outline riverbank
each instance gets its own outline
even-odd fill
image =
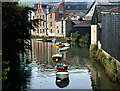
[[[120,83],[120,73],[117,62],[113,57],[109,56],[108,56],[100,49],[98,49],[96,45],[91,45],[90,48],[90,58],[100,63],[105,70],[105,71],[107,75],[110,79],[119,83]]]

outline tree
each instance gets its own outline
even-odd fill
[[[19,53],[23,53],[27,51],[25,50],[30,48],[30,41],[31,35],[30,30],[33,29],[32,24],[28,19],[29,16],[28,15],[30,10],[35,10],[33,9],[25,6],[20,4],[20,5],[16,2],[4,2],[6,3],[2,3],[2,42],[3,48],[2,53],[2,57],[3,63],[2,61],[3,69],[3,88],[5,89],[9,89],[7,88],[8,84],[8,81],[10,81],[9,88],[13,88],[11,87],[10,86],[13,86],[14,88],[18,88],[15,86],[19,83],[17,80],[13,80],[20,78],[20,61],[18,55]],[[6,79],[8,79],[10,80],[7,80],[6,82]],[[6,76],[11,75],[8,77]],[[13,74],[14,72],[14,76]],[[9,74],[10,73],[12,74]]]
[[[13,54],[25,52],[25,49],[30,47],[29,44],[30,36],[31,38],[30,30],[33,29],[32,24],[29,20],[28,22],[28,16],[29,10],[35,10],[29,7],[25,7],[21,5],[20,5],[17,3],[2,3],[2,20],[3,18],[2,25],[2,29],[3,27],[2,31],[3,35],[2,34],[3,40],[3,57],[5,54],[5,59],[8,55],[10,56],[12,52]]]

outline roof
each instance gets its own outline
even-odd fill
[[[120,12],[120,5],[116,4],[116,5],[105,4],[107,5],[103,4],[100,4],[96,6],[95,9],[92,19],[91,24],[96,24],[101,22],[101,12],[118,12],[116,13]]]
[[[106,10],[101,11],[103,12],[109,12],[120,13],[120,6],[110,9]]]
[[[86,14],[88,14],[93,6],[94,6],[95,2],[93,2],[93,3],[88,10]]]
[[[81,17],[82,17],[86,14],[87,10],[66,10],[67,15],[68,14],[71,14],[72,13],[77,15]]]
[[[67,4],[72,5],[87,5],[87,3],[85,2],[65,2],[65,5],[69,5]]]
[[[77,28],[84,27],[91,27],[91,21],[88,20],[84,21],[71,21],[77,24],[73,26],[73,28]]]

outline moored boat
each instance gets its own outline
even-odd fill
[[[52,42],[56,43],[56,39],[52,39]]]
[[[60,42],[58,42],[57,41],[56,46],[58,46],[63,43]]]
[[[37,42],[42,42],[44,40],[42,39],[36,39]]]
[[[56,69],[57,67],[58,72],[57,70],[56,77],[62,80],[68,77],[69,76],[69,72],[67,70],[68,66],[62,63],[58,63]]]
[[[69,73],[66,69],[65,71],[57,71],[56,76],[56,78],[58,78],[62,80],[69,77]]]
[[[64,47],[70,47],[70,44],[68,43],[62,43],[66,46]]]
[[[66,47],[64,46],[66,45],[63,44],[59,45],[59,48]]]
[[[70,48],[71,47],[62,47],[64,48],[59,48],[59,51],[64,51]]]
[[[53,61],[55,62],[59,62],[62,58],[62,54],[54,54],[52,57]]]

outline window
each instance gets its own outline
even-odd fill
[[[41,27],[41,23],[40,21],[40,25]]]
[[[43,21],[43,25],[44,27],[44,23]]]
[[[62,16],[63,15],[59,14],[59,18],[62,18]]]
[[[43,32],[44,34],[44,30],[43,28]]]
[[[58,30],[58,25],[57,28]]]
[[[34,15],[33,18],[34,20]]]
[[[39,7],[40,9],[40,5],[39,3]]]
[[[39,29],[38,28],[37,33],[39,33]]]
[[[60,7],[60,11],[62,11],[62,7]]]
[[[50,18],[52,18],[52,14],[50,14]]]
[[[52,34],[52,30],[51,28],[51,32]]]
[[[41,20],[41,16],[40,14],[40,18]]]
[[[59,35],[59,31],[58,29],[58,33]]]
[[[43,18],[44,20],[44,16],[43,14]]]
[[[40,28],[40,33],[42,33],[41,29]]]
[[[50,24],[52,27],[52,22]]]

